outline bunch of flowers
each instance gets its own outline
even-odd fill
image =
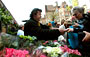
[[[60,46],[60,47],[63,51],[64,52],[68,52],[69,54],[73,54],[80,55],[81,57],[81,53],[77,50],[74,50],[67,47],[67,45],[63,45],[65,46]]]
[[[26,57],[30,56],[28,51],[24,50],[18,50],[11,48],[6,48],[6,53],[5,57]]]
[[[62,54],[63,54],[62,48],[61,50],[59,47],[53,47],[47,46],[49,47],[45,47],[43,50],[44,53],[48,53],[46,54],[51,57],[56,57]]]

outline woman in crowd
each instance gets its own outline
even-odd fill
[[[84,41],[83,37],[84,39],[84,36],[86,40],[87,34],[85,37],[85,34],[87,32],[83,33],[83,31],[84,31],[90,32],[90,17],[86,14],[84,14],[84,8],[80,7],[76,7],[74,8],[73,9],[73,16],[75,16],[78,21],[78,22],[73,25],[73,28],[67,28],[69,29],[68,32],[73,32],[78,34],[78,36],[79,44],[83,45],[82,46],[82,50],[81,48],[82,54],[86,54],[90,55],[87,53],[90,53],[90,47],[89,49],[90,45],[89,47],[90,43],[90,42],[86,43],[87,42],[81,42]],[[81,45],[79,45],[79,46],[80,46]],[[84,52],[86,53],[83,53]]]

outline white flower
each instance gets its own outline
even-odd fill
[[[50,55],[52,57],[57,57],[58,55],[63,53],[62,49],[61,49],[58,47],[45,47],[47,48],[43,49],[43,52],[49,53],[47,54]]]
[[[44,48],[44,46],[39,46],[38,49],[40,49]]]
[[[60,41],[64,40],[64,38],[61,34],[58,38],[58,41]]]
[[[52,49],[52,53],[61,54],[64,52],[58,47],[53,47]]]
[[[52,47],[46,47],[46,49],[47,53],[51,53]]]
[[[54,42],[54,45],[59,45],[59,43],[58,42]]]
[[[46,53],[48,51],[45,49],[43,49],[43,52]]]

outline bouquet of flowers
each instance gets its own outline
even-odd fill
[[[47,53],[48,56],[53,57],[57,57],[61,55],[62,54],[63,54],[62,48],[61,50],[59,47],[52,47],[48,46],[50,47],[45,47],[43,50],[44,53]]]
[[[29,52],[26,50],[18,50],[11,48],[6,48],[1,51],[0,52],[0,57],[30,57]]]

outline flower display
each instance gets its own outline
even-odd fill
[[[27,54],[29,54],[29,52],[25,50],[18,50],[11,48],[6,48],[6,53],[5,57],[26,57]]]
[[[74,50],[67,47],[67,45],[64,45],[64,47],[60,46],[60,47],[63,51],[64,52],[68,52],[69,54],[73,54],[80,55],[81,57],[81,53],[77,50]]]
[[[0,50],[0,57],[3,57],[1,56],[6,57],[58,57],[62,56],[60,57],[69,56],[70,54],[71,57],[74,56],[81,56],[81,53],[77,50],[70,49],[67,45],[65,45],[63,41],[59,40],[61,41],[56,40],[52,40],[46,41],[42,40],[34,42],[36,41],[34,41],[36,38],[28,36],[18,36],[21,38],[16,37],[18,38],[12,38],[15,39],[13,40],[17,39],[17,41],[16,41],[18,45],[16,46],[15,47],[16,43],[14,43],[14,45],[10,45],[11,44],[5,45],[6,44],[2,41],[4,45],[2,48],[2,50]],[[11,40],[12,42],[9,42],[13,44],[13,42],[14,41]],[[9,37],[9,41],[11,39],[12,39],[11,37],[10,39]],[[8,42],[5,40],[3,40],[7,42],[6,43]],[[5,39],[7,39],[6,37]],[[26,49],[28,50],[25,50]]]

